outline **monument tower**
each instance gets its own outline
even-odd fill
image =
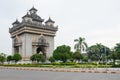
[[[30,56],[36,53],[41,54],[42,54],[47,58],[51,56],[53,52],[54,48],[54,39],[56,32],[58,29],[58,27],[53,25],[55,24],[53,23],[55,23],[49,16],[49,19],[48,20],[44,22],[44,18],[43,20],[38,14],[37,16],[37,8],[36,10],[33,6],[27,13],[27,14],[22,17],[22,21],[20,22],[17,20],[11,24],[13,25],[12,28],[9,28],[9,33],[11,34],[12,42],[12,52],[13,54],[17,53],[21,54],[23,60],[28,61],[26,60],[30,60]]]

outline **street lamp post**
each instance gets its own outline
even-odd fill
[[[107,58],[108,50],[107,52],[106,47],[102,48],[102,51],[101,52],[105,54],[105,59],[106,69],[106,73],[107,71]]]
[[[115,65],[115,50],[113,48],[112,60],[113,58],[113,65]]]
[[[104,51],[106,62],[107,65],[107,53],[106,48],[104,48]]]

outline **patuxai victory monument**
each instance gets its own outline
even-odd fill
[[[22,17],[22,21],[20,22],[17,20],[11,24],[13,25],[12,28],[9,29],[9,33],[11,34],[12,42],[12,52],[13,54],[17,53],[21,54],[23,60],[25,61],[30,60],[30,56],[36,53],[41,54],[43,54],[46,58],[46,59],[52,55],[54,48],[54,39],[56,32],[58,29],[58,27],[53,25],[55,24],[53,23],[55,23],[49,16],[49,19],[45,21],[37,14],[37,8],[36,10],[33,6],[27,13],[27,14]]]

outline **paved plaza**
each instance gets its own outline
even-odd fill
[[[1,67],[0,72],[0,80],[120,80],[120,74],[103,73],[92,73],[76,72],[57,72],[45,71],[29,70],[23,70],[7,69],[2,69]]]

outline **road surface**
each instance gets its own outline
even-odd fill
[[[0,80],[120,80],[120,74],[103,73],[90,73],[74,72],[59,72],[43,71],[27,70],[23,70],[7,69],[0,69]]]

